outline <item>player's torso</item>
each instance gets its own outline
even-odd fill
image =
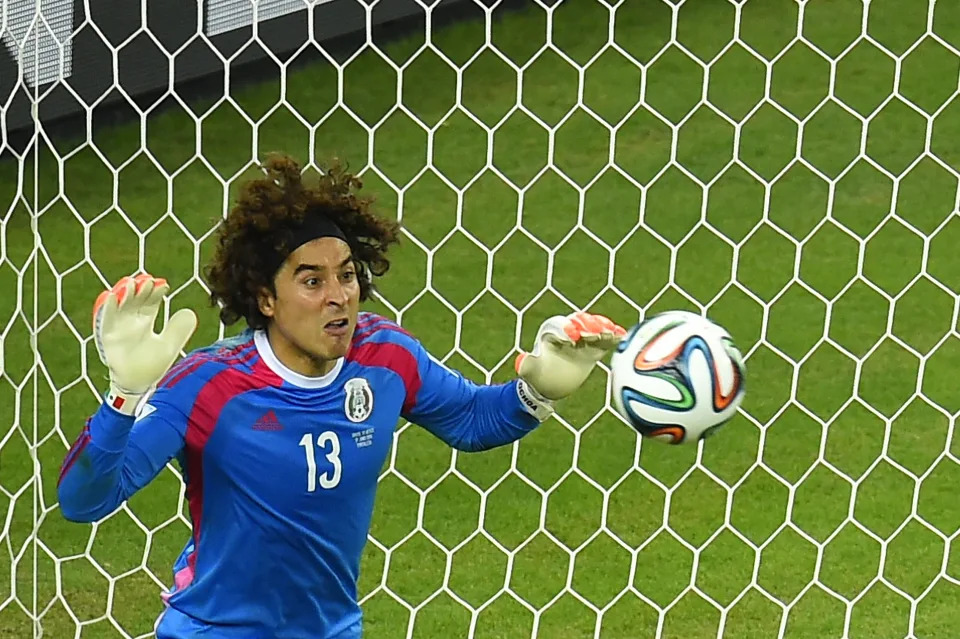
[[[341,515],[345,517],[365,509],[358,501],[372,500],[378,476],[390,447],[403,400],[403,388],[391,372],[379,369],[346,365],[331,384],[322,388],[308,389],[285,385],[239,394],[226,403],[203,450],[204,494],[214,490],[233,493],[234,508],[258,509],[275,518],[278,525],[293,525],[313,529]]]

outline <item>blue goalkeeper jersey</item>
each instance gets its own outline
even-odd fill
[[[476,385],[434,360],[417,340],[389,319],[361,312],[348,353],[322,378],[303,377],[278,362],[263,331],[250,331],[196,351],[174,365],[134,417],[121,415],[105,403],[90,419],[64,460],[58,487],[61,510],[68,520],[87,522],[102,519],[152,479],[175,457],[184,476],[193,532],[173,568],[173,583],[163,597],[166,604],[156,630],[158,639],[208,638],[213,639],[352,639],[361,637],[361,610],[358,604],[357,580],[372,513],[378,476],[391,446],[399,417],[420,425],[457,450],[480,451],[513,442],[539,425],[514,381],[497,385]]]

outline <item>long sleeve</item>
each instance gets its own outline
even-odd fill
[[[415,340],[409,339],[416,359],[419,385],[409,407],[404,412],[403,417],[429,431],[454,448],[466,451],[481,451],[512,443],[535,429],[541,423],[524,405],[518,393],[518,379],[503,384],[489,385],[476,384],[437,361]]]
[[[124,416],[104,404],[89,420],[64,460],[57,486],[57,494],[64,517],[71,521],[86,522],[96,521],[108,515],[140,489],[147,485],[184,446],[184,429],[182,424],[173,424],[164,411],[155,410],[135,422],[133,417]]]
[[[186,422],[181,413],[161,400],[151,398],[137,418],[120,414],[105,403],[91,416],[63,462],[58,483],[58,497],[63,516],[70,521],[89,522],[98,520],[109,514],[141,488],[148,484],[183,447]]]

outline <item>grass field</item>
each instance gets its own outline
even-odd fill
[[[134,122],[54,141],[26,159],[20,187],[16,158],[0,162],[0,210],[5,211],[0,272],[2,344],[0,407],[0,637],[30,637],[29,610],[41,610],[44,638],[147,636],[161,608],[158,592],[190,531],[177,475],[168,470],[111,517],[95,526],[67,523],[56,508],[56,478],[64,453],[98,403],[106,375],[90,342],[89,306],[105,284],[140,269],[168,278],[178,290],[169,306],[195,308],[202,320],[190,348],[215,340],[220,329],[196,276],[212,249],[206,235],[255,155],[275,148],[318,161],[337,154],[359,170],[386,215],[401,215],[408,234],[371,310],[396,316],[438,356],[478,381],[509,379],[516,348],[528,348],[542,318],[581,307],[608,314],[626,326],[648,313],[671,308],[702,309],[730,330],[748,357],[748,393],[740,415],[700,450],[642,442],[608,410],[603,369],[550,421],[515,447],[457,457],[417,426],[403,429],[382,481],[361,582],[368,637],[769,639],[955,637],[960,596],[959,441],[952,417],[960,411],[958,315],[960,220],[955,213],[960,162],[960,5],[922,0],[874,0],[866,19],[860,0],[809,0],[800,15],[793,0],[689,0],[675,13],[661,0],[629,0],[618,6],[612,32],[604,2],[568,0],[552,15],[550,38],[566,58],[546,49],[547,13],[537,6],[499,18],[491,26],[493,49],[483,49],[484,21],[469,21],[434,31],[434,47],[412,59],[424,36],[393,42],[383,49],[402,74],[368,48],[342,70],[343,103],[337,103],[338,67],[329,63],[294,64],[286,77],[235,88],[228,102],[209,98],[159,104],[142,129]],[[40,367],[35,369],[30,336],[36,324]],[[29,222],[38,210],[39,255]],[[35,441],[39,475],[35,482],[30,451]]]

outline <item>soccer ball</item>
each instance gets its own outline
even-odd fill
[[[744,397],[745,369],[742,356],[729,333],[711,320],[686,311],[669,311],[654,316],[632,327],[620,343],[611,358],[611,376],[614,408],[629,424],[644,436],[672,444],[693,443],[713,434],[735,414]]]

